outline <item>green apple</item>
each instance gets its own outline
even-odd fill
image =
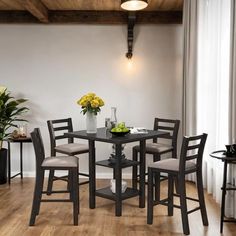
[[[116,132],[122,132],[122,129],[120,128],[116,128]]]
[[[125,124],[126,123],[122,122],[118,124],[117,127],[122,129],[125,128]]]
[[[130,130],[126,127],[121,130],[124,132],[128,132]]]

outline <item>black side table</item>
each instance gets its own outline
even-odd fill
[[[31,143],[32,141],[30,137],[24,137],[26,138],[9,139],[7,140],[8,144],[8,182],[9,186],[11,183],[11,179],[14,178],[19,175],[21,176],[21,179],[23,179],[23,143]],[[18,173],[13,176],[11,176],[11,143],[20,143],[20,172]]]
[[[235,186],[228,184],[227,183],[227,174],[228,164],[236,164],[236,156],[234,156],[230,157],[225,154],[225,151],[215,151],[210,154],[211,157],[218,159],[224,162],[223,178],[222,191],[221,210],[220,230],[220,233],[224,232],[223,231],[223,223],[226,222],[236,222],[236,220],[234,219],[225,219],[225,199],[226,191],[227,191],[231,190],[236,191],[236,186]]]

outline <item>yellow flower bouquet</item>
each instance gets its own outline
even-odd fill
[[[82,107],[82,111],[81,111],[85,116],[86,112],[94,113],[92,114],[97,115],[97,113],[101,111],[100,107],[104,106],[104,101],[94,93],[88,93],[80,98],[76,103]]]

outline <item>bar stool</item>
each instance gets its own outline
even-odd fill
[[[148,195],[147,218],[147,224],[153,224],[153,209],[154,205],[163,205],[168,206],[168,215],[173,217],[173,207],[181,209],[182,223],[183,227],[183,231],[186,235],[190,234],[188,218],[188,214],[200,210],[201,211],[202,221],[204,226],[208,226],[208,220],[205,203],[204,196],[203,184],[202,179],[202,161],[205,144],[207,138],[207,134],[201,134],[203,135],[188,137],[184,137],[182,145],[180,159],[169,159],[163,160],[150,164],[148,168]],[[153,199],[153,186],[156,187],[153,180],[156,174],[160,175],[160,173],[168,173],[168,198],[160,200]],[[192,173],[196,173],[197,179],[197,183],[198,199],[191,198],[186,196],[185,174],[186,175]],[[187,208],[187,204],[186,200],[191,200],[199,203],[199,207],[188,211]],[[178,178],[179,188],[179,194],[174,194],[174,178]],[[173,203],[173,197],[180,197],[180,206]]]
[[[147,143],[146,146],[146,153],[149,154],[153,155],[153,162],[160,161],[162,155],[168,153],[172,153],[171,157],[173,158],[177,158],[177,142],[180,120],[173,120],[169,119],[155,118],[154,121],[154,130],[156,130],[170,132],[170,134],[164,137],[164,136],[159,139],[165,139],[170,141],[170,144],[166,144],[160,143],[157,139],[153,139],[153,143]],[[132,181],[133,188],[137,188],[137,184],[139,175],[137,173],[137,166],[134,166],[132,176],[133,176]],[[136,161],[138,160],[138,154],[140,151],[140,146],[138,145],[133,147],[133,160]],[[160,179],[157,174],[156,179],[156,185],[160,187],[160,181],[162,180],[167,179],[163,176],[161,180]],[[157,199],[160,196],[159,187],[157,187],[155,193]],[[146,176],[149,173],[145,173]]]
[[[51,151],[51,156],[56,156],[56,153],[59,153],[71,156],[72,155],[74,156],[79,154],[88,153],[89,151],[88,145],[84,144],[76,143],[75,144],[73,138],[69,138],[65,137],[64,133],[67,132],[73,132],[72,118],[65,118],[67,119],[63,119],[51,120],[47,121],[48,128],[50,137]],[[48,195],[50,195],[51,190],[52,192],[53,181],[60,179],[61,180],[66,180],[67,176],[62,177],[58,177],[54,176],[54,172],[52,169],[49,174],[48,189]],[[68,143],[64,144],[57,145],[57,141],[61,140],[65,140],[66,139]],[[82,176],[89,177],[89,174],[79,172],[78,174]],[[81,185],[89,183],[89,181],[84,181],[80,183],[78,184]]]
[[[31,136],[35,152],[36,160],[36,177],[31,215],[30,217],[29,226],[33,226],[35,224],[36,216],[39,214],[41,202],[73,202],[73,211],[74,225],[78,225],[79,203],[78,175],[78,158],[73,156],[49,157],[45,158],[45,154],[44,147],[40,131],[37,127],[31,134]],[[48,192],[43,190],[43,184],[44,180],[45,170],[69,170],[69,190],[63,191],[65,190],[59,191],[53,191],[50,193],[69,193],[69,199],[42,199],[42,194],[46,194]]]

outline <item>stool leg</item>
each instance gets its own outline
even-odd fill
[[[39,214],[41,200],[43,188],[44,175],[44,171],[39,171],[36,175],[36,179],[34,193],[33,201],[32,206],[31,214],[30,219],[29,226],[33,226],[35,223],[36,216]]]
[[[73,182],[72,184],[73,188],[73,211],[74,225],[78,225],[78,216],[79,210],[78,189],[78,169],[76,168],[74,168],[73,172],[72,170]]]
[[[176,193],[179,194],[179,185],[178,178],[176,177],[174,178],[175,184]],[[172,158],[175,158],[176,160],[177,156],[177,151],[175,148],[172,152]]]
[[[133,166],[132,169],[132,187],[135,189],[137,189],[137,172],[138,166]],[[133,158],[132,156],[133,161],[137,161],[138,159],[138,153],[136,149],[133,149],[133,156],[132,154]]]
[[[180,194],[179,187],[179,181],[177,177],[174,178],[175,184],[175,189],[177,194]]]
[[[187,210],[186,195],[186,189],[185,176],[181,176],[179,179],[179,184],[180,200],[180,206],[181,210],[182,222],[184,234],[188,235],[190,234],[188,218]]]
[[[168,175],[168,216],[173,216],[173,198],[174,184],[173,177],[174,176]]]
[[[155,193],[155,201],[160,201],[160,179],[161,175],[160,177],[160,172],[156,172],[158,173],[155,173],[154,177]],[[153,162],[161,161],[160,160],[160,155],[156,154],[154,154],[153,157]]]
[[[55,171],[54,170],[50,170],[49,173],[48,184],[47,191],[47,195],[51,195],[53,184],[54,173]]]
[[[208,226],[208,220],[206,208],[205,204],[204,193],[203,186],[202,175],[201,171],[197,171],[196,173],[197,177],[197,188],[199,201],[201,213],[203,225],[206,226]]]
[[[72,171],[69,170],[68,173],[68,179],[67,188],[69,192],[70,196],[70,200],[73,201],[73,175]]]
[[[153,222],[153,172],[151,168],[148,168],[148,192],[147,199],[148,197],[147,206],[147,224],[152,224]]]

